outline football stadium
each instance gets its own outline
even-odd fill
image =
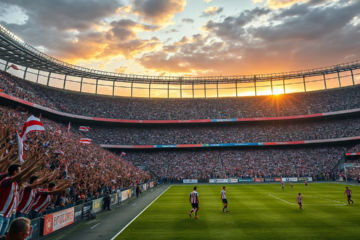
[[[177,0],[80,0],[40,1],[0,0],[0,240],[61,239],[73,240],[86,239],[304,239],[358,239],[360,215],[360,80],[360,1],[319,0],[249,0],[239,1],[199,0],[195,1]]]

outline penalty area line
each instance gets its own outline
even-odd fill
[[[276,199],[291,205],[296,205],[298,204],[291,203],[280,198],[274,196],[270,194],[267,194],[270,196]]]
[[[110,240],[114,240],[119,235],[134,221],[149,207],[161,196],[172,186],[171,184],[168,188],[155,199],[144,209],[134,218],[122,229]]]

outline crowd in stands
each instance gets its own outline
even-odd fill
[[[102,196],[107,192],[114,192],[120,189],[132,187],[137,183],[149,181],[151,177],[149,172],[140,170],[131,163],[93,143],[86,145],[79,143],[81,136],[70,127],[70,132],[68,132],[68,126],[62,125],[45,118],[40,118],[46,131],[42,132],[31,132],[27,135],[27,139],[24,143],[25,155],[25,162],[20,162],[18,151],[18,143],[16,131],[20,133],[25,122],[31,115],[27,112],[7,107],[0,106],[0,223],[0,237],[4,234],[10,219],[16,216],[37,218],[48,209],[59,209]],[[7,198],[13,196],[13,205],[3,205]],[[32,204],[25,208],[22,203],[27,196],[30,200],[26,203]],[[33,193],[32,202],[30,195],[25,194],[25,192]],[[42,200],[43,204],[39,205]]]
[[[333,173],[333,169],[338,163],[346,150],[346,147],[313,147],[291,148],[273,148],[269,149],[265,148],[255,148],[226,150],[222,149],[216,150],[201,150],[197,151],[191,150],[165,150],[154,152],[135,152],[127,154],[126,159],[132,161],[136,164],[145,165],[149,167],[160,177],[164,177],[184,179],[199,178],[197,179],[240,177],[244,178],[251,177],[308,177],[328,176]]]
[[[0,88],[4,93],[63,112],[86,116],[99,117],[118,119],[131,119],[144,120],[148,119],[157,120],[165,120],[218,119],[241,118],[286,116],[301,115],[316,113],[322,113],[349,109],[360,108],[360,92],[358,87],[354,87],[324,91],[303,93],[295,93],[277,96],[264,96],[233,98],[205,99],[161,99],[115,98],[95,95],[93,94],[81,94],[69,91],[58,90],[18,78],[0,70]]]
[[[99,144],[131,145],[181,144],[208,144],[231,143],[256,142],[271,142],[311,140],[337,138],[356,136],[360,136],[360,118],[339,119],[315,120],[286,122],[282,121],[262,123],[263,122],[246,122],[221,125],[211,125],[201,124],[191,126],[187,125],[174,126],[168,125],[154,126],[120,127],[106,127],[92,126],[90,131],[84,134]]]

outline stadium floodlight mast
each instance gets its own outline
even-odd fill
[[[345,175],[345,179],[347,183],[348,181],[347,172],[347,168],[360,168],[360,166],[356,166],[352,165],[354,166],[344,166]]]

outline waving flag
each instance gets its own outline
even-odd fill
[[[28,118],[23,127],[23,129],[20,135],[21,138],[24,142],[27,138],[27,134],[31,132],[37,131],[44,132],[45,130],[43,125],[40,120],[32,115]]]
[[[121,156],[126,156],[126,154],[127,153],[123,152],[122,151]]]
[[[67,129],[68,134],[69,133],[71,126],[71,122],[69,122]]]
[[[56,150],[52,153],[58,153],[62,155],[64,155],[64,152],[60,150]]]
[[[82,126],[80,126],[79,129],[79,131],[89,131],[90,129],[90,127]]]
[[[91,143],[91,139],[85,138],[81,138],[80,141],[80,143],[85,144],[90,144]]]
[[[24,162],[24,146],[23,141],[17,132],[18,149],[18,155],[19,155],[18,157],[21,163]]]
[[[19,70],[17,66],[13,64],[11,65],[6,69],[9,70],[7,69],[12,68],[16,70]]]

